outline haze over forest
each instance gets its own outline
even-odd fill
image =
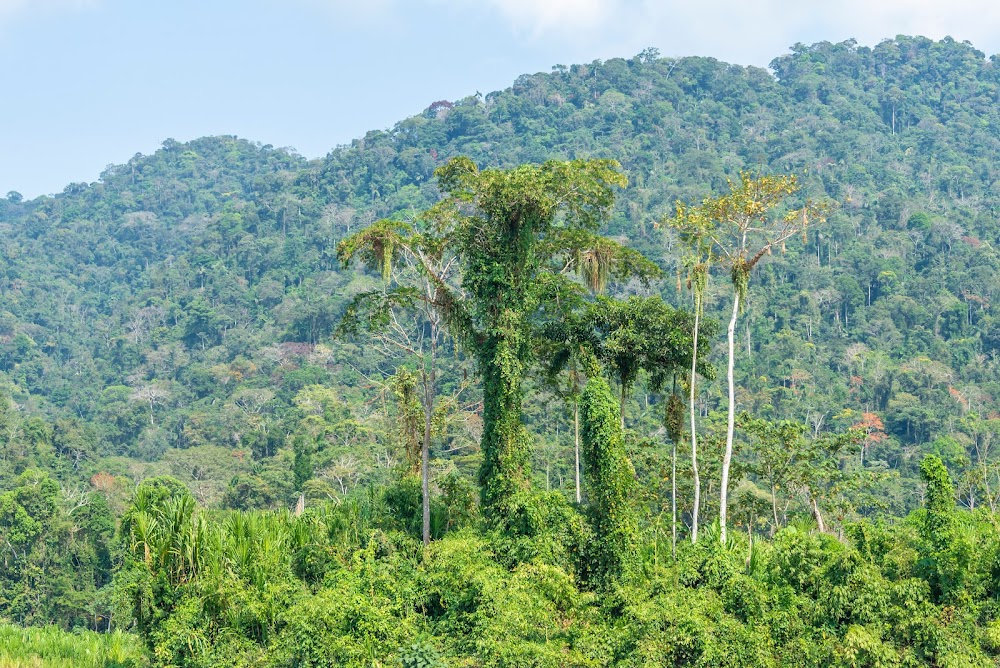
[[[997,276],[1000,265],[1000,61],[956,40],[900,36],[868,48],[853,41],[795,46],[763,70],[702,57],[668,58],[655,51],[520,76],[505,90],[443,101],[315,160],[232,135],[173,142],[47,198],[8,193],[0,207],[0,622],[10,661],[78,661],[86,650],[98,665],[448,666],[873,665],[991,666],[1000,654],[1000,491]],[[753,214],[795,232],[779,240],[761,233],[757,264],[728,261],[719,197],[753,184],[775,190],[775,206]],[[729,355],[734,362],[734,455],[726,504],[719,496],[726,441]],[[731,354],[725,337],[731,316],[736,323]],[[699,472],[692,469],[691,414]]]

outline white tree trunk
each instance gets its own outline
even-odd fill
[[[580,446],[579,421],[579,401],[574,401],[574,436],[575,440],[574,444],[575,450],[575,483],[576,501],[579,505],[582,501],[581,488]]]
[[[432,432],[433,412],[433,406],[425,407],[425,416],[424,437],[421,446],[421,478],[422,500],[422,538],[424,546],[430,545],[430,506],[429,483],[429,445]]]
[[[693,336],[693,352],[690,383],[690,393],[689,402],[692,462],[694,493],[692,516],[692,532],[691,537],[692,543],[696,545],[698,534],[700,499],[700,480],[697,457],[696,416],[695,399],[696,392],[695,388],[696,382],[696,365],[698,349],[700,310],[701,300],[699,295],[695,297],[695,320]]]
[[[812,498],[812,504],[814,516],[817,523],[818,528],[821,533],[826,533],[825,525],[816,499],[814,495]]]
[[[424,436],[421,446],[421,481],[422,503],[422,538],[424,546],[428,546],[431,538],[429,472],[429,447],[433,431],[433,419],[436,395],[436,351],[438,328],[436,322],[432,319],[432,328],[429,355],[429,368],[424,371]]]
[[[734,347],[734,340],[736,324],[739,310],[740,298],[739,292],[737,291],[734,300],[733,310],[728,328],[728,409],[726,447],[722,466],[720,500],[720,540],[724,545],[727,539],[727,510],[729,475],[733,449],[735,422]]]
[[[677,487],[676,483],[677,461],[677,442],[673,439],[672,452],[672,472],[671,476],[672,482],[672,492],[671,496],[672,506],[672,541],[671,548],[672,558],[676,561],[677,525]]]

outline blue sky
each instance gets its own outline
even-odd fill
[[[697,2],[669,0],[369,0],[365,3],[319,0],[0,0],[0,57],[5,95],[0,103],[0,195],[14,189],[29,197],[61,191],[68,182],[94,181],[107,164],[124,162],[137,152],[152,153],[166,137],[184,141],[208,134],[234,134],[273,145],[293,147],[306,157],[317,157],[371,129],[386,128],[434,102],[507,87],[521,73],[547,71],[554,65],[632,56],[651,45],[667,56],[709,55],[731,62],[764,66],[794,43],[854,38],[868,46],[897,33],[969,40],[988,55],[1000,51],[1000,3],[971,0],[774,0]]]

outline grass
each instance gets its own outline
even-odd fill
[[[118,631],[106,634],[90,632],[70,633],[54,627],[26,628],[0,623],[0,668],[142,668],[148,665],[142,645],[137,637]]]

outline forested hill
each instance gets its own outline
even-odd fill
[[[817,433],[865,422],[872,430],[870,461],[903,475],[886,496],[897,512],[916,504],[912,481],[919,453],[937,452],[959,477],[982,457],[998,417],[996,301],[1000,146],[1000,62],[963,43],[898,36],[869,49],[852,43],[799,45],[764,69],[729,65],[710,58],[662,58],[652,49],[636,57],[553,68],[553,72],[519,77],[508,90],[432,104],[423,112],[311,162],[289,151],[230,137],[165,142],[159,151],[107,169],[94,184],[71,184],[59,195],[24,201],[14,192],[0,202],[0,366],[5,397],[1,482],[6,487],[25,466],[41,465],[63,480],[87,480],[100,473],[119,481],[168,472],[192,486],[204,503],[283,507],[293,500],[291,440],[316,404],[340,435],[320,461],[331,486],[342,491],[377,477],[380,454],[364,442],[391,443],[376,386],[392,369],[357,341],[331,337],[346,300],[378,278],[339,268],[334,245],[346,234],[382,217],[406,217],[437,200],[434,169],[460,153],[483,165],[507,166],[556,158],[614,158],[630,179],[606,231],[650,255],[672,276],[679,272],[675,238],[658,222],[675,204],[722,192],[740,170],[799,174],[809,196],[826,196],[839,205],[829,219],[765,264],[754,277],[737,366],[741,406],[763,416],[807,421]],[[535,408],[533,429],[563,448],[569,423]],[[709,283],[710,310],[718,314],[730,303],[726,275]],[[466,431],[453,436],[466,445],[476,442],[475,389],[471,388]],[[658,287],[670,302],[687,305],[691,297],[671,278]],[[658,415],[641,389],[632,400],[637,423]],[[566,472],[565,452],[557,450],[537,471]],[[704,410],[716,408],[723,384],[705,384]],[[647,290],[638,284],[611,285],[616,296]]]
[[[424,112],[314,160],[230,136],[173,142],[51,197],[0,199],[0,638],[0,661],[36,661],[40,648],[80,665],[337,666],[990,666],[1000,654],[1000,483],[997,289],[1000,266],[1000,62],[956,41],[900,37],[869,48],[850,43],[796,46],[767,70],[654,52],[522,76],[507,91],[430,104]],[[721,335],[742,275],[718,262],[707,279],[707,326],[692,323],[690,236],[677,234],[676,208],[754,181],[789,194],[788,173],[802,186],[774,216],[831,203],[828,214],[755,265],[736,337],[736,412],[727,409],[726,354]],[[395,265],[405,245],[465,273],[428,284],[426,311],[397,309],[380,321],[378,306],[412,305],[407,270]],[[693,331],[703,332],[695,416],[700,489],[684,429]],[[585,226],[603,215],[618,173],[603,161],[537,164],[550,159],[611,158],[628,176],[599,237]],[[18,629],[12,623],[117,632],[101,636]],[[647,281],[607,272],[601,254],[619,259]],[[435,379],[411,351],[434,340]],[[450,221],[454,234],[444,251],[428,221]],[[724,423],[737,425],[730,484]],[[341,263],[351,255],[382,265],[383,273]],[[440,201],[413,236],[405,223]],[[573,358],[562,376],[542,369],[560,358]]]

